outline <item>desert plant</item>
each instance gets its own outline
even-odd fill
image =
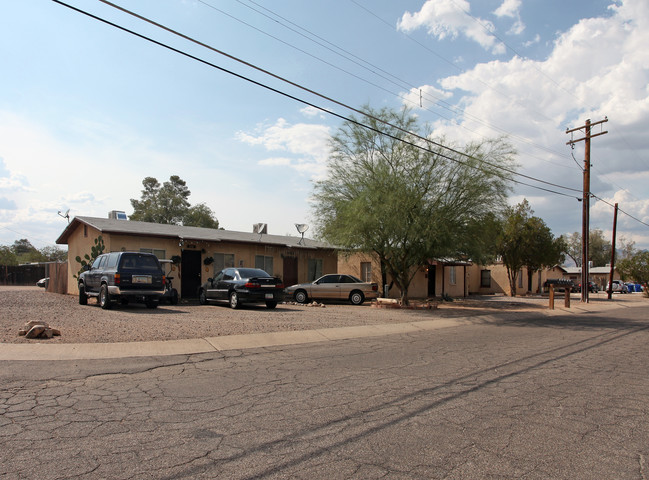
[[[86,266],[91,265],[97,257],[103,253],[105,249],[105,245],[103,239],[100,234],[94,241],[94,246],[92,246],[90,254],[85,254],[83,259],[77,255],[75,259],[81,266],[76,275],[72,275],[76,280],[80,274],[85,270]]]

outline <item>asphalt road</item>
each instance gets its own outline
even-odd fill
[[[227,479],[272,478],[340,479],[344,478],[449,479],[519,478],[526,479],[649,479],[649,354],[649,318],[647,306],[610,311],[605,314],[498,321],[413,333],[321,343],[171,357],[47,362],[0,362],[0,479],[118,478],[123,479],[222,478]]]

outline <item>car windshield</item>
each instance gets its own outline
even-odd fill
[[[150,255],[130,254],[128,255],[123,255],[121,260],[120,265],[122,269],[135,269],[157,271],[159,270],[159,265],[156,258]]]
[[[240,278],[245,279],[245,278],[262,277],[271,277],[268,273],[263,270],[259,269],[251,269],[243,268],[238,270]]]

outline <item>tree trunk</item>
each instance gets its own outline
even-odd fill
[[[510,287],[510,296],[515,297],[516,293],[516,283],[518,272],[517,270],[512,270],[511,271],[509,267],[507,267],[507,273],[509,281]]]

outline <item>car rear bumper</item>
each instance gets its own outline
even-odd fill
[[[120,296],[142,297],[143,296],[162,296],[164,293],[164,289],[156,290],[158,289],[122,289],[118,286],[109,286],[108,291],[109,295]]]
[[[276,302],[280,302],[284,300],[284,290],[274,290],[270,291],[262,289],[258,290],[237,290],[237,294],[242,302],[253,303]]]

